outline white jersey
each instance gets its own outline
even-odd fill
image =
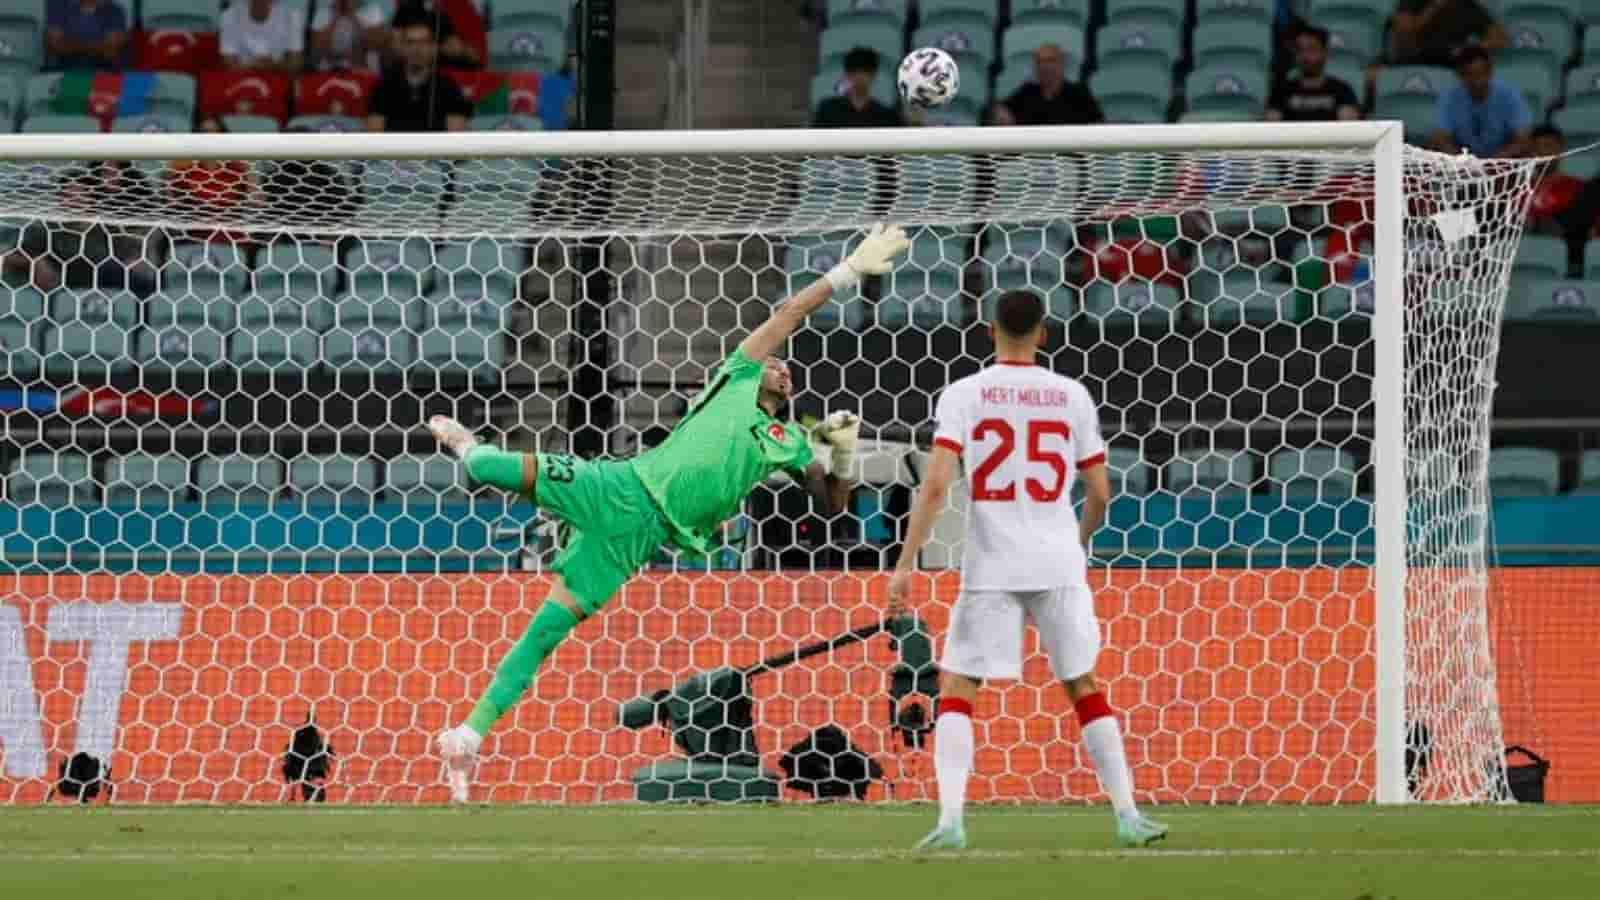
[[[963,591],[1028,591],[1086,584],[1086,563],[1070,493],[1076,471],[1105,462],[1105,449],[1095,405],[1083,384],[1036,365],[1002,363],[952,383],[942,392],[937,405],[935,443],[960,454],[970,490],[963,561]]]

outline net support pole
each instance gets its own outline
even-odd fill
[[[1374,297],[1374,395],[1375,407],[1374,454],[1375,490],[1374,523],[1376,547],[1374,577],[1377,688],[1376,695],[1376,800],[1382,804],[1401,804],[1409,799],[1405,768],[1406,715],[1405,706],[1406,489],[1405,476],[1405,326],[1406,320],[1404,266],[1403,126],[1389,122],[1389,127],[1375,146]]]
[[[593,236],[581,239],[574,249],[574,267],[580,280],[573,316],[572,359],[575,364],[572,376],[572,396],[568,404],[569,451],[588,458],[605,453],[615,418],[615,406],[607,379],[614,356],[607,322],[609,305],[615,294],[615,278],[606,264],[607,237]],[[578,86],[583,130],[608,131],[614,128],[616,0],[585,0],[580,6]],[[582,161],[578,175],[585,214],[603,222],[612,199],[609,168],[593,160]]]

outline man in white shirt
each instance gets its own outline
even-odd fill
[[[238,69],[298,72],[302,64],[305,38],[305,22],[300,10],[270,0],[234,0],[223,13],[220,24],[220,49],[227,67]]]
[[[918,845],[919,849],[959,849],[965,847],[964,800],[975,751],[971,717],[982,680],[1021,678],[1025,620],[1032,620],[1055,676],[1062,681],[1080,721],[1083,740],[1116,814],[1119,843],[1143,847],[1166,836],[1167,827],[1144,817],[1136,806],[1120,726],[1093,674],[1101,640],[1086,575],[1088,541],[1103,521],[1112,494],[1096,406],[1083,384],[1036,365],[1035,356],[1045,337],[1043,300],[1030,291],[1010,291],[999,298],[991,328],[996,348],[995,365],[949,385],[938,398],[934,444],[922,487],[912,507],[908,534],[888,590],[891,609],[904,609],[917,559],[961,469],[966,468],[970,487],[960,594],[953,609],[943,652],[934,751],[941,814],[938,826]],[[1083,522],[1078,522],[1070,499],[1074,471],[1086,486]]]

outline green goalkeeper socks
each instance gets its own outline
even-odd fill
[[[468,474],[474,482],[520,493],[524,484],[524,455],[481,444],[470,449],[464,458],[465,466]]]
[[[496,721],[520,699],[530,686],[541,663],[577,625],[578,618],[560,602],[546,600],[523,635],[500,663],[488,688],[465,723],[480,736],[486,735]]]

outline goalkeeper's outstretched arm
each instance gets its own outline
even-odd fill
[[[777,351],[808,317],[835,294],[851,287],[863,276],[884,274],[892,268],[893,259],[907,249],[909,241],[900,226],[874,225],[849,257],[835,266],[821,278],[782,303],[772,316],[747,337],[739,346],[743,354],[752,360],[763,361]]]

